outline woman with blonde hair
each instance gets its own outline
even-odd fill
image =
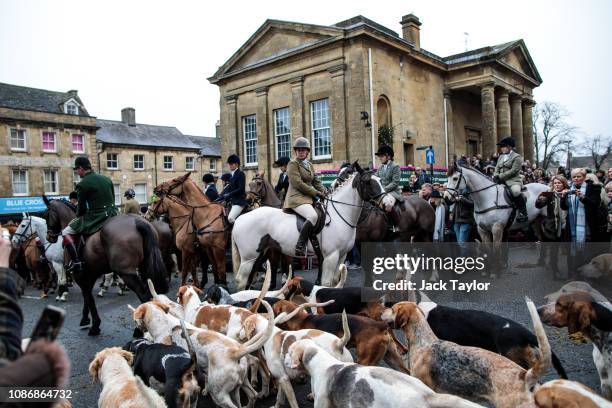
[[[536,208],[542,208],[547,206],[548,217],[545,226],[548,231],[554,231],[554,241],[568,241],[566,225],[567,215],[567,211],[561,208],[561,202],[564,190],[565,192],[569,187],[567,179],[562,175],[556,175],[551,178],[549,191],[541,194],[536,201]]]

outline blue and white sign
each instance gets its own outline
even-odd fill
[[[431,165],[435,163],[435,156],[434,149],[430,148],[429,148],[425,150],[426,158],[426,164]]]
[[[47,210],[43,200],[42,197],[11,197],[7,198],[0,198],[0,214],[12,214],[24,212],[39,212]],[[54,199],[63,198],[68,199],[68,196],[53,196],[49,199]]]

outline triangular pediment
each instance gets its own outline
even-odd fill
[[[222,76],[286,56],[326,41],[342,34],[342,28],[312,25],[273,20],[267,20],[230,59],[223,65],[219,69],[211,79],[214,80]]]
[[[330,37],[312,32],[300,32],[288,29],[272,28],[255,44],[252,47],[244,56],[237,61],[230,71],[250,66],[307,46]]]
[[[515,70],[528,77],[533,79],[538,82],[542,82],[541,78],[535,66],[523,41],[519,40],[510,48],[501,52],[497,59]]]

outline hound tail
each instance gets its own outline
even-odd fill
[[[347,278],[347,273],[348,273],[346,265],[342,263],[339,268],[340,276],[339,282],[336,284],[335,288],[343,288],[346,282]]]
[[[274,317],[274,313],[269,303],[264,300],[260,301],[266,309],[268,317],[268,325],[265,331],[263,331],[254,336],[252,339],[243,344],[241,351],[237,355],[236,360],[237,360],[260,349],[264,344],[271,336],[275,327]]]
[[[269,260],[266,263],[266,267],[267,267],[265,275],[263,284],[259,295],[254,304],[251,306],[250,310],[252,313],[256,313],[260,306],[261,302],[267,293],[270,285],[271,279],[272,270]]]
[[[348,318],[345,310],[343,310],[342,314],[342,318],[343,336],[338,340],[337,344],[337,348],[339,353],[342,354],[344,349],[348,343],[350,339],[351,335],[350,329],[348,323]]]
[[[182,318],[180,321],[181,326],[182,334],[186,342],[188,351],[193,367],[195,377],[198,384],[202,390],[205,388],[205,378],[204,374],[198,364],[197,357],[191,339],[188,334],[187,329],[185,325],[185,322]]]
[[[281,289],[274,291],[269,292],[269,297],[275,297],[283,299],[285,299],[285,294],[289,286],[291,280],[293,276],[293,273],[291,264],[289,264],[289,271],[287,277],[287,279]]]
[[[147,284],[153,298],[154,299],[156,299],[158,296],[153,283],[151,279],[147,279]]]
[[[285,315],[281,314],[275,319],[274,323],[277,325],[282,324],[290,320],[298,314],[302,310],[307,307],[324,307],[335,302],[333,299],[323,303],[305,303],[300,305],[295,309],[291,312]]]
[[[541,377],[547,372],[552,365],[551,360],[551,349],[544,329],[535,305],[532,300],[527,297],[525,299],[533,324],[535,334],[538,340],[538,347],[540,351],[539,359],[536,362],[527,372],[525,376],[525,382],[526,392],[532,392],[533,388]]]
[[[232,249],[232,266],[234,275],[235,277],[240,267],[241,259],[240,254],[234,238],[233,234],[231,235]]]

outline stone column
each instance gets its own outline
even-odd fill
[[[502,88],[498,93],[497,102],[497,139],[498,141],[505,137],[509,137],[511,134],[511,117],[509,101],[509,94],[507,90]]]
[[[235,95],[230,95],[225,97],[227,113],[227,120],[225,124],[227,142],[225,145],[226,152],[222,147],[222,151],[224,155],[222,159],[225,159],[230,154],[235,153],[240,155],[240,138],[238,134],[238,128],[237,121],[238,117],[237,108],[237,101],[238,97]]]
[[[444,98],[446,102],[446,125],[448,141],[448,154],[449,166],[453,161],[453,159],[456,154],[456,144],[453,126],[454,121],[453,120],[452,97],[452,92],[449,88],[444,91]]]
[[[517,152],[522,155],[526,154],[525,153],[524,149],[523,136],[523,130],[522,107],[522,97],[519,95],[513,94],[510,99],[511,107],[511,136],[514,138]]]
[[[344,72],[346,67],[344,63],[330,68],[328,70],[331,76],[332,89],[330,109],[331,113],[331,137],[332,147],[331,151],[333,160],[349,160],[349,140],[346,129],[346,114]]]
[[[482,153],[484,158],[488,157],[496,152],[496,141],[497,143],[496,127],[495,92],[494,94],[495,84],[492,82],[482,84],[481,89],[482,128]]]
[[[258,170],[265,170],[269,180],[271,176],[271,146],[269,142],[269,131],[268,98],[268,87],[262,87],[255,90],[257,99],[256,118],[257,140],[257,154]]]
[[[535,143],[533,131],[533,106],[535,106],[535,101],[529,98],[525,98],[522,102],[522,126],[524,145],[524,159],[529,161],[533,164],[535,161]]]
[[[299,76],[291,79],[288,81],[291,86],[292,96],[292,102],[290,110],[291,114],[291,133],[292,141],[299,137],[304,136],[305,132],[304,113],[303,84],[303,77]]]

